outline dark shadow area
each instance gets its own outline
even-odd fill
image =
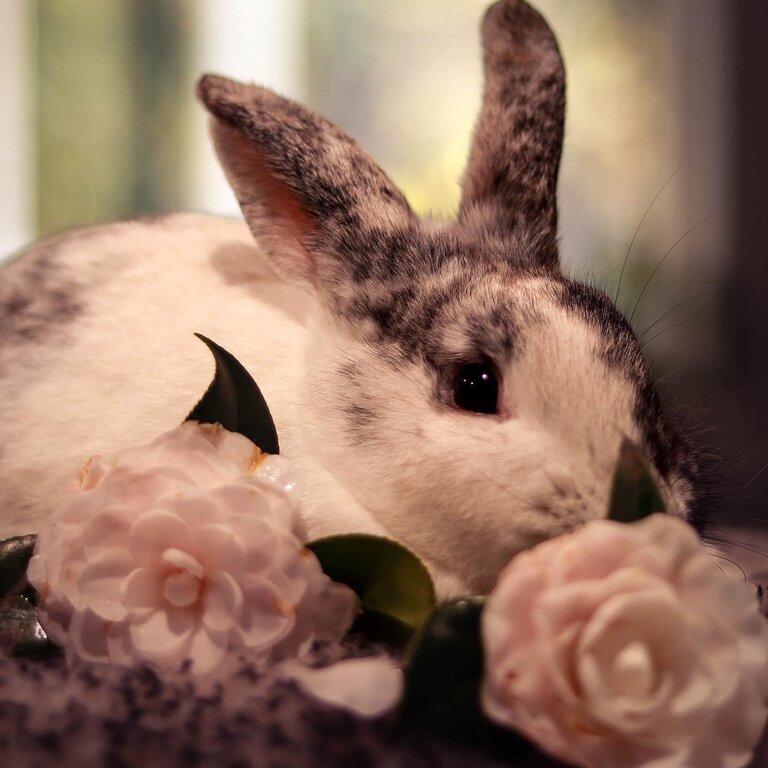
[[[746,524],[768,524],[768,370],[768,202],[766,195],[768,172],[768,105],[765,97],[768,72],[768,48],[764,39],[768,28],[768,4],[757,0],[727,4],[730,15],[731,86],[729,90],[730,104],[724,105],[732,114],[732,131],[730,139],[732,250],[725,264],[721,317],[722,361],[720,370],[715,372],[715,380],[723,387],[715,406],[713,434],[730,453],[732,480],[726,481],[720,514],[727,519]]]

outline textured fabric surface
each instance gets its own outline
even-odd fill
[[[401,739],[394,736],[394,717],[364,719],[306,697],[291,680],[283,679],[277,670],[260,671],[244,657],[235,660],[223,683],[202,687],[185,674],[162,678],[147,666],[131,670],[83,665],[70,670],[60,656],[42,660],[0,660],[0,764],[11,766],[109,766],[115,768],[122,766],[220,766],[224,767],[267,766],[273,768],[332,766],[359,768],[366,766],[474,766],[492,768],[501,764],[475,751],[426,739]],[[348,647],[342,651],[328,647],[315,650],[312,663],[325,664],[334,658],[367,655],[377,651]]]
[[[397,737],[392,715],[368,721],[310,699],[276,670],[259,671],[245,658],[236,659],[224,683],[203,688],[185,674],[161,678],[149,667],[127,670],[90,666],[68,669],[60,656],[41,660],[0,660],[0,764],[9,766],[106,767],[198,766],[292,768],[331,766],[343,768],[387,767],[398,768],[456,767],[495,768],[508,764],[476,750],[423,737]],[[312,663],[321,665],[341,657],[368,655],[382,650],[347,646],[343,651],[325,646],[314,651]],[[561,764],[538,754],[513,765],[524,768],[555,768]],[[763,749],[753,762],[753,768],[768,766],[768,750]]]

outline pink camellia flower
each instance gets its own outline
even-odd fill
[[[482,701],[485,712],[496,722],[516,728],[546,750],[567,762],[592,768],[736,768],[747,763],[768,716],[768,631],[749,587],[720,573],[688,524],[666,515],[653,515],[638,523],[622,524],[606,520],[593,521],[573,533],[546,542],[516,557],[502,574],[484,612],[482,627],[486,664]]]
[[[266,660],[300,654],[315,639],[339,639],[351,624],[358,603],[350,589],[331,582],[299,538],[298,490],[288,462],[283,457],[263,455],[247,438],[217,426],[188,422],[154,440],[149,446],[93,459],[81,470],[79,486],[62,508],[53,513],[40,535],[27,573],[40,595],[38,610],[41,623],[53,640],[64,647],[68,657],[130,665],[144,660],[171,670],[190,658],[196,673],[212,672],[230,650],[248,649]]]

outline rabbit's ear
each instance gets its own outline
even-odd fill
[[[252,232],[279,272],[317,285],[319,273],[324,271],[323,259],[338,258],[343,250],[334,246],[339,242],[364,241],[366,234],[409,224],[416,220],[403,195],[385,174],[355,142],[336,126],[296,103],[260,86],[242,84],[219,76],[205,75],[198,84],[198,96],[213,117],[211,131],[218,155]]]
[[[563,139],[565,99],[565,78],[563,64],[554,35],[541,15],[522,0],[501,0],[488,9],[482,27],[484,54],[485,82],[482,108],[474,133],[473,146],[464,179],[459,222],[468,226],[481,226],[503,236],[518,235],[536,239],[539,264],[552,268],[558,267],[556,186]]]

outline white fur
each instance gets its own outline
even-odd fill
[[[363,511],[358,512],[346,491],[334,480],[332,470],[318,466],[301,448],[302,424],[308,417],[297,392],[306,342],[305,318],[313,309],[314,299],[302,289],[280,281],[258,251],[245,223],[179,214],[156,223],[134,222],[114,224],[65,238],[58,248],[69,269],[87,279],[98,271],[106,274],[98,290],[87,292],[85,314],[64,330],[74,335],[74,342],[8,350],[2,363],[12,377],[0,377],[0,419],[3,435],[0,468],[3,501],[0,522],[0,536],[34,532],[52,505],[63,496],[78,466],[92,454],[143,443],[182,420],[205,391],[214,371],[211,355],[192,334],[198,330],[231,351],[256,378],[275,417],[283,450],[297,462],[307,484],[309,535],[342,530],[382,531]],[[3,279],[13,279],[13,264]],[[50,241],[39,248],[58,247]]]

